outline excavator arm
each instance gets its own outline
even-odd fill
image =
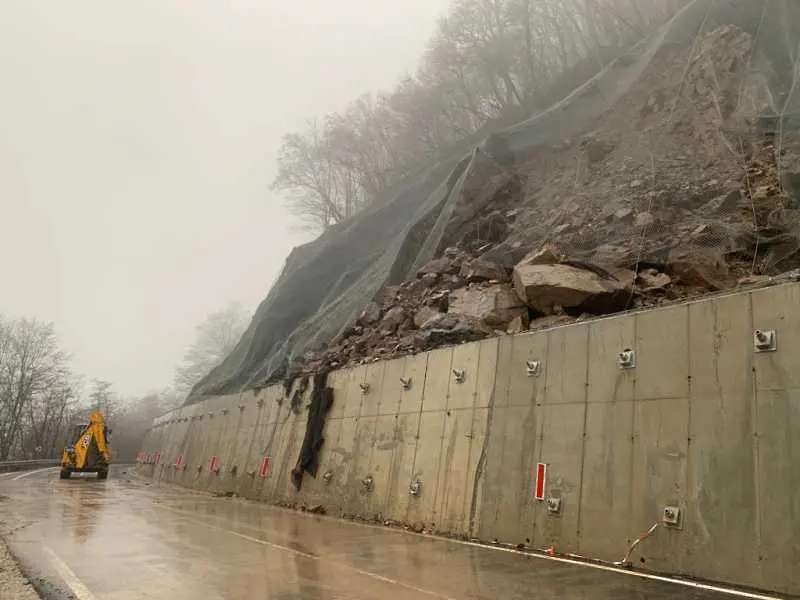
[[[62,456],[61,473],[61,479],[68,479],[73,472],[84,472],[97,473],[99,479],[107,478],[109,467],[112,459],[108,437],[110,432],[105,423],[102,413],[97,410],[91,413],[88,425],[77,426],[72,444],[65,448]]]

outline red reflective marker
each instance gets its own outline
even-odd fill
[[[264,456],[261,462],[259,472],[259,476],[263,478],[269,474],[270,468],[270,459],[268,456]]]
[[[535,499],[540,501],[545,499],[545,491],[546,469],[546,463],[538,463],[537,466],[536,476],[535,495]]]

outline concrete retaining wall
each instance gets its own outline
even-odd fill
[[[146,438],[143,453],[161,454],[160,465],[140,464],[141,473],[195,488],[227,492],[271,502],[324,506],[328,513],[386,519],[461,535],[619,562],[631,541],[661,520],[665,506],[680,508],[680,527],[660,526],[631,556],[636,567],[783,592],[800,594],[800,440],[800,368],[800,286],[792,283],[672,307],[466,345],[335,372],[328,378],[336,398],[327,422],[319,478],[305,477],[301,491],[295,494],[290,479],[304,436],[307,411],[292,411],[281,387],[213,399],[160,417]],[[547,464],[546,497],[562,499],[559,514],[549,514],[546,503],[533,499],[537,463]],[[776,330],[777,352],[755,352],[754,330]],[[620,369],[617,355],[627,347],[635,352],[635,368]],[[540,361],[539,374],[529,375],[526,361]],[[271,461],[265,478],[258,471],[265,456]],[[210,459],[219,456],[219,472],[209,472]],[[187,461],[184,470],[172,466],[179,455]],[[418,497],[408,492],[415,480],[421,485]],[[407,390],[400,379],[412,380]]]

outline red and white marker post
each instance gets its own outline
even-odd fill
[[[269,456],[264,456],[261,462],[259,471],[259,475],[261,478],[265,478],[269,475],[271,466],[271,461]]]
[[[547,466],[545,463],[538,463],[537,465],[535,485],[535,500],[540,501],[545,501],[546,476]]]

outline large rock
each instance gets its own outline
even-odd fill
[[[646,292],[665,288],[671,284],[672,281],[668,274],[658,272],[656,269],[644,269],[638,274],[637,283],[640,284],[641,291]]]
[[[496,284],[485,287],[475,287],[462,289],[451,292],[449,299],[449,312],[477,319],[491,327],[505,330],[514,319],[523,314],[527,314],[527,309],[510,285],[504,284]]]
[[[525,257],[528,252],[525,244],[518,240],[506,240],[495,247],[481,254],[480,258],[492,262],[510,270],[521,260]]]
[[[443,346],[478,341],[494,335],[492,328],[476,319],[464,315],[448,314],[443,314],[439,317],[431,320],[426,323],[423,330],[418,332],[415,336],[414,342],[417,349],[426,350]]]
[[[433,306],[423,306],[414,314],[414,323],[417,328],[421,329],[430,321],[435,318],[437,318],[443,313]]]
[[[387,312],[380,324],[380,330],[385,333],[390,334],[394,334],[398,328],[406,319],[406,313],[403,307],[398,307],[393,308]]]
[[[495,263],[479,258],[463,263],[460,272],[460,277],[470,283],[494,280],[502,282],[508,281],[508,275],[505,268]]]
[[[364,325],[368,325],[376,323],[380,321],[382,312],[380,306],[375,302],[370,302],[367,306],[358,319],[359,324]]]
[[[514,268],[514,287],[519,297],[529,306],[546,314],[552,314],[557,307],[578,309],[597,314],[613,312],[624,309],[630,301],[632,283],[635,278],[635,274],[625,271],[606,273],[599,269],[595,271],[564,264],[521,264]]]
[[[446,257],[440,257],[429,262],[419,269],[418,276],[422,277],[428,274],[436,274],[437,276],[457,273],[461,264],[454,259]]]
[[[519,334],[528,329],[530,324],[529,319],[527,312],[523,314],[521,314],[517,317],[508,325],[507,329],[507,333],[512,334]]]
[[[619,266],[635,264],[637,256],[636,252],[630,247],[626,245],[614,244],[603,244],[595,249],[591,257],[592,262],[597,264]]]
[[[722,252],[715,248],[689,248],[675,249],[670,254],[668,260],[668,274],[677,279],[683,285],[713,291],[725,288],[725,281],[731,277],[728,265]]]
[[[559,251],[553,245],[546,245],[526,255],[518,264],[524,265],[553,264],[559,263],[563,258]]]
[[[425,273],[420,279],[426,287],[431,288],[435,287],[439,279],[439,273]]]

